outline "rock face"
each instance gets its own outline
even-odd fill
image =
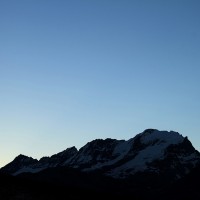
[[[48,168],[55,168],[61,166],[79,169],[79,170],[88,172],[93,171],[101,172],[102,174],[116,178],[124,178],[140,174],[153,174],[162,175],[166,177],[170,177],[172,179],[179,179],[188,173],[200,163],[200,153],[195,150],[188,138],[183,136],[176,132],[159,131],[155,129],[148,129],[127,141],[123,140],[107,139],[104,140],[98,139],[88,143],[78,151],[75,147],[69,148],[62,152],[49,157],[44,157],[38,160],[25,156],[21,155],[17,157],[10,163],[0,170],[13,175],[17,175],[25,172],[36,173]]]

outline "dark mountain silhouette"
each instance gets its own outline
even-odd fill
[[[44,157],[38,160],[22,155],[17,157],[10,163],[1,169],[1,185],[0,192],[6,199],[17,199],[19,195],[27,197],[23,199],[57,199],[67,193],[64,199],[96,198],[103,198],[107,197],[114,198],[125,198],[132,197],[132,199],[145,199],[149,198],[156,199],[186,199],[192,196],[192,199],[198,199],[199,195],[200,165],[200,153],[195,150],[188,138],[183,136],[176,132],[159,131],[154,129],[148,129],[127,141],[123,140],[107,139],[104,140],[98,139],[88,143],[78,151],[75,147],[69,148],[64,151],[49,157]],[[13,192],[9,193],[11,187]]]

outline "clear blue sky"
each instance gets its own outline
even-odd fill
[[[37,158],[47,155],[51,155],[74,145],[79,148],[87,142],[97,138],[107,138],[128,139],[148,128],[156,128],[160,130],[173,130],[179,132],[191,140],[196,148],[200,150],[200,0],[194,0],[96,0],[0,0],[0,167],[5,164],[21,153]]]

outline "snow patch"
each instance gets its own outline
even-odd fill
[[[132,159],[124,164],[114,169],[109,175],[116,177],[117,177],[121,174],[126,174],[127,169],[130,172],[127,172],[133,174],[139,171],[144,171],[148,169],[148,163],[150,163],[155,160],[162,159],[164,159],[164,153],[166,149],[169,145],[182,143],[184,139],[185,138],[178,133],[176,132],[159,131],[155,130],[154,131],[140,134],[141,138],[140,137],[140,142],[148,146],[142,150],[140,150],[136,156]]]
[[[169,131],[171,132],[166,131],[162,131],[154,130],[153,132],[149,133],[150,132],[144,133],[142,133],[141,136],[141,142],[145,144],[149,144],[157,140],[161,142],[165,142],[169,144],[177,144],[183,142],[184,138],[184,137],[177,132]]]
[[[36,173],[41,171],[45,169],[46,169],[46,167],[38,168],[22,167],[24,168],[22,168],[11,175],[16,176],[19,174],[24,173]]]

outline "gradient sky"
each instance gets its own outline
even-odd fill
[[[197,149],[200,150],[200,30],[200,0],[195,0],[98,0],[0,0],[0,167],[13,160],[20,153],[37,158],[53,154],[72,146],[79,148],[87,142],[97,138],[107,138],[128,139],[148,128],[155,128],[161,130],[174,130],[189,138]]]

